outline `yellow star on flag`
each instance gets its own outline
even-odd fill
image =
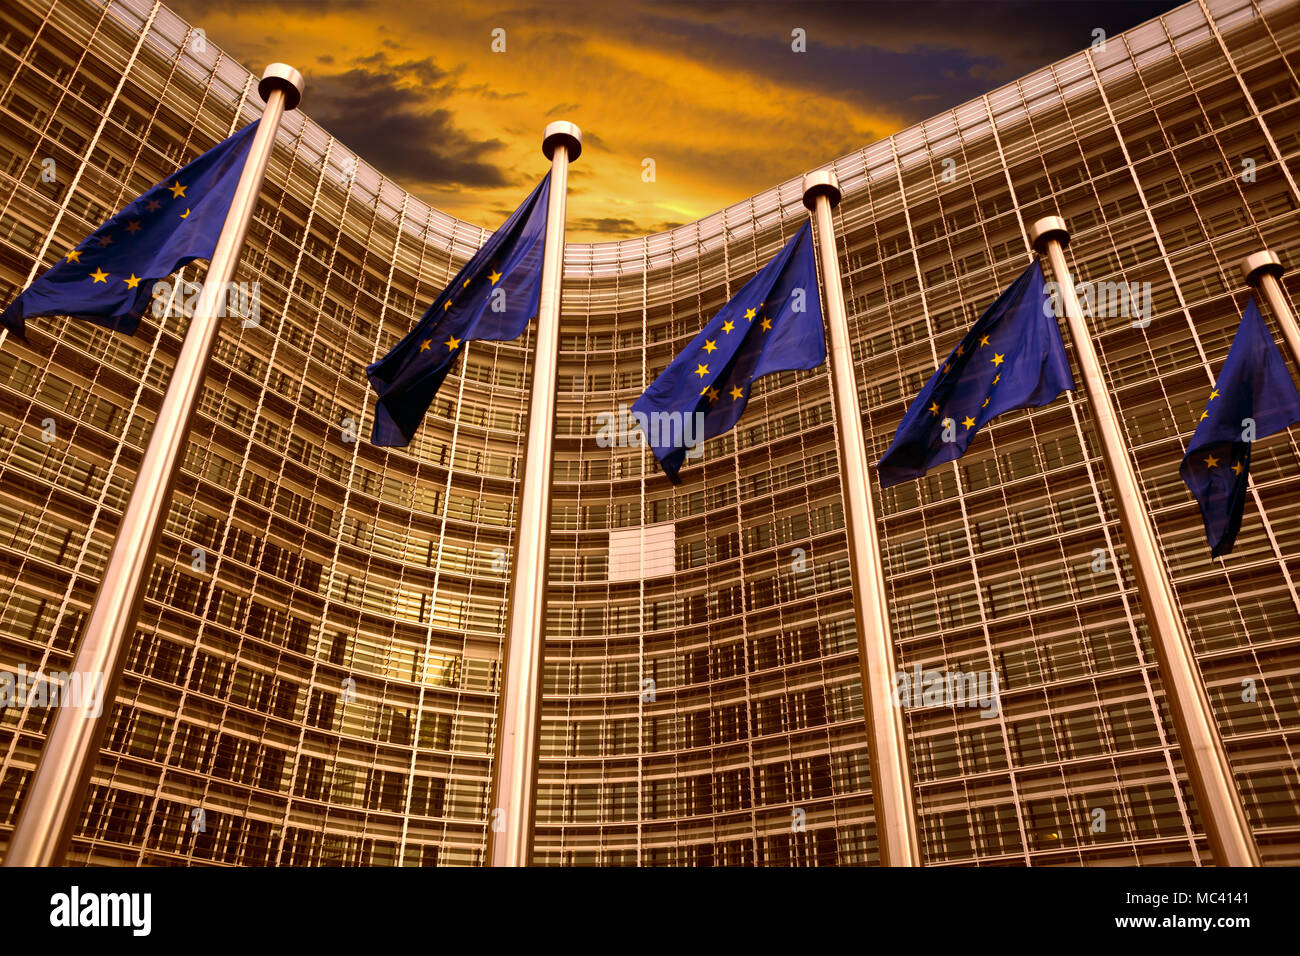
[[[707,340],[703,347],[706,353],[710,354],[717,349],[715,341],[711,340]]]
[[[502,274],[494,270],[489,274],[490,284],[495,285],[500,279]]]
[[[929,407],[929,410],[933,416],[937,416],[941,408],[933,401]]]
[[[102,271],[102,268],[97,268],[96,272],[91,274],[91,277],[95,283],[105,282],[109,274]]]
[[[995,357],[991,361],[997,368],[1005,361],[1004,354],[995,353]]]
[[[730,391],[731,397],[736,400],[744,396],[743,389],[738,386],[733,386]]]
[[[1242,472],[1244,470],[1241,462],[1238,462],[1233,465],[1231,470],[1237,475],[1239,476]]]
[[[697,364],[696,374],[702,378],[710,373],[707,365],[701,364]]]
[[[175,182],[172,187],[167,187],[172,194],[174,198],[184,197],[187,187]]]
[[[124,280],[128,288],[135,289],[142,280],[136,277],[133,272],[129,278]]]
[[[1208,455],[1204,460],[1207,467],[1212,469],[1217,467],[1220,461],[1212,455]]]
[[[964,427],[968,429],[974,427],[976,423],[974,419],[968,416],[964,418],[962,423]]]
[[[67,254],[66,259],[67,262],[79,262],[81,251],[74,249]]]
[[[764,331],[770,331],[772,327],[772,324],[769,318],[764,317],[761,323],[761,326]]]
[[[431,350],[432,343],[432,339],[427,339],[422,341],[419,349],[421,352]]]
[[[734,323],[729,320],[724,323],[722,327],[722,331],[729,334],[734,330]]]
[[[979,343],[979,348],[989,344],[989,336],[983,335]]]
[[[752,321],[756,314],[756,308],[751,308],[745,311],[745,317],[747,321]]]
[[[449,337],[448,341],[445,343],[449,350],[453,351],[458,347],[462,340],[457,338],[454,335]]]
[[[129,234],[134,234],[142,229],[138,221],[131,221],[125,228]]]
[[[719,391],[714,388],[709,388],[707,391],[707,397],[711,404],[717,401],[720,395]]]

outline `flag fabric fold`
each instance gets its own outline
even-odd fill
[[[1300,397],[1284,361],[1252,297],[1246,308],[1227,357],[1180,466],[1180,474],[1200,506],[1211,554],[1216,557],[1231,553],[1242,522],[1249,475],[1252,442],[1300,422]]]
[[[25,338],[25,320],[36,316],[63,315],[90,321],[130,335],[135,333],[141,318],[150,308],[154,284],[195,259],[211,259],[227,215],[259,121],[247,125],[126,206],[39,277],[0,314],[0,322],[19,338]]]
[[[881,486],[886,487],[920,477],[937,465],[963,456],[980,427],[999,415],[1011,410],[1048,404],[1064,391],[1075,387],[1051,300],[1046,291],[1041,265],[1036,260],[980,317],[927,382],[902,418],[893,440],[878,465]]]
[[[822,312],[810,226],[806,221],[789,243],[728,302],[682,352],[678,354],[632,406],[632,414],[665,473],[675,485],[680,483],[678,472],[689,450],[704,440],[728,432],[742,416],[755,381],[765,375],[780,371],[815,368],[826,359]]]
[[[402,447],[410,444],[438,390],[470,340],[511,340],[521,336],[538,311],[550,184],[550,173],[453,278],[407,335],[382,358],[365,369],[378,398],[371,442],[377,446]]]

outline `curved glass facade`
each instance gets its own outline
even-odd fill
[[[372,448],[366,364],[388,351],[487,233],[432,209],[369,167],[299,112],[286,116],[237,277],[261,283],[260,323],[225,322],[201,404],[71,860],[91,864],[474,865],[483,859],[514,506],[533,342],[473,343],[408,450]],[[799,179],[668,234],[566,248],[535,858],[544,864],[866,864],[878,861],[828,368],[764,378],[740,424],[668,485],[645,448],[607,442],[610,421],[805,220]],[[1068,256],[1078,281],[1150,283],[1152,321],[1090,320],[1264,859],[1300,863],[1300,451],[1294,434],[1275,435],[1254,449],[1252,498],[1235,554],[1213,562],[1177,466],[1246,300],[1236,260],[1266,246],[1299,263],[1300,3],[1220,0],[1185,7],[833,163],[845,196],[835,213],[869,451],[882,454],[908,401],[974,318],[1028,262],[1027,226],[1044,214],[1062,214],[1074,233]],[[926,864],[1207,863],[1084,397],[1073,393],[1044,408],[1002,416],[961,460],[877,496],[899,667],[999,674],[998,714],[929,705],[905,714]],[[159,4],[19,1],[0,13],[0,298],[6,300],[126,201],[261,113],[255,79]],[[0,347],[0,670],[67,671],[184,329],[184,320],[146,321],[133,339],[70,320],[42,319]],[[7,840],[50,721],[48,708],[0,709],[0,839]]]

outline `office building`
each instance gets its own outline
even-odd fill
[[[402,335],[497,223],[470,224],[428,207],[310,120],[310,87],[303,110],[286,115],[237,278],[260,283],[258,323],[225,320],[108,727],[70,862],[109,865],[476,865],[484,857],[510,551],[535,328],[517,342],[471,344],[408,450],[368,444],[373,398],[362,370]],[[707,444],[674,489],[642,446],[607,445],[601,430],[806,219],[798,176],[702,220],[647,238],[566,247],[535,858],[539,864],[860,865],[878,862],[828,367],[764,379],[736,430]],[[1300,2],[1197,1],[833,162],[845,197],[834,212],[869,451],[878,459],[910,400],[965,329],[1029,261],[1028,225],[1045,214],[1065,217],[1076,280],[1149,288],[1149,313],[1089,318],[1264,861],[1300,864],[1300,435],[1277,434],[1254,449],[1252,493],[1235,553],[1213,561],[1178,465],[1247,299],[1236,262],[1265,246],[1300,267]],[[964,458],[876,496],[899,667],[999,675],[997,708],[908,707],[906,721],[926,865],[1198,864],[1210,859],[1182,766],[1083,394],[987,426]],[[18,0],[0,10],[0,294],[5,302],[124,203],[261,113],[255,78],[165,7],[143,0]],[[69,319],[32,319],[27,342],[0,343],[0,670],[67,670],[185,328],[171,317],[127,337]],[[8,839],[52,711],[0,710],[0,845]],[[1300,298],[1300,271],[1283,281]]]

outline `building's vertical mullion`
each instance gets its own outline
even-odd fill
[[[146,819],[146,833],[150,833],[165,788],[164,783],[171,763],[164,758],[153,793]],[[182,692],[176,708],[176,719],[172,721],[164,753],[169,756],[174,746],[176,733],[181,717],[184,712],[185,691]],[[232,128],[237,124],[248,95],[254,84],[254,77],[250,74],[245,84],[231,124]],[[193,33],[192,28],[179,48],[165,83],[164,90],[170,86],[181,58],[188,46],[188,42]],[[176,488],[169,509],[173,513],[180,509],[185,499],[180,488]],[[220,58],[210,73],[204,89],[204,99],[200,99],[200,109],[217,74]],[[218,549],[216,560],[208,580],[214,585],[218,578],[222,551]],[[200,621],[206,620],[206,613],[215,588],[209,588],[207,601],[199,613]],[[170,295],[169,306],[182,294],[182,286],[179,280]],[[149,849],[147,838],[140,846],[140,865],[146,865],[145,857]],[[141,145],[131,165],[132,170],[138,164],[145,140],[141,138]],[[156,562],[161,555],[162,541],[169,532],[164,526],[163,536],[159,542],[159,554],[154,556]],[[155,337],[154,348],[162,339],[162,325],[160,321],[160,334]],[[157,122],[158,108],[156,108],[150,122],[150,127]],[[141,619],[137,626],[146,623],[146,611],[142,610]],[[169,307],[164,315],[171,316],[173,311]],[[195,634],[195,648],[198,644],[199,635]],[[207,625],[200,623],[200,634]],[[162,102],[161,96],[157,105],[160,107]],[[185,269],[178,274],[183,277]],[[191,445],[196,440],[191,437]],[[119,697],[124,693],[120,689]]]

